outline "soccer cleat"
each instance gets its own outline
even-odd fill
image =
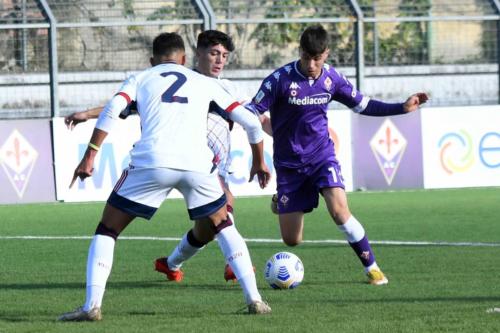
[[[372,285],[383,285],[388,284],[388,280],[384,274],[380,269],[371,269],[367,274],[368,279],[368,283]]]
[[[237,279],[232,269],[229,264],[226,264],[225,267],[224,274],[224,278],[226,281],[227,282],[231,280],[231,281],[236,282],[237,280]]]
[[[96,307],[92,308],[88,312],[83,310],[83,307],[80,307],[74,310],[74,311],[62,314],[58,319],[58,321],[100,321],[102,318],[101,312],[100,308]]]
[[[225,279],[227,283],[228,281],[237,282],[237,279],[232,269],[229,264],[226,264],[224,272],[224,279]],[[253,267],[253,271],[255,272],[255,267]]]
[[[248,314],[268,314],[272,312],[271,308],[270,307],[266,302],[262,301],[257,301],[248,305]]]
[[[164,257],[156,259],[155,264],[155,270],[162,273],[166,274],[168,280],[177,282],[181,282],[183,278],[183,273],[181,269],[175,270],[176,271],[172,270],[168,267],[167,261],[167,257]]]
[[[273,213],[278,215],[279,214],[278,207],[278,199],[277,194],[274,194],[272,197],[271,204],[270,206]]]

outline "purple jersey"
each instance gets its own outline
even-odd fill
[[[368,102],[368,98],[362,96],[344,76],[340,74],[331,66],[325,64],[321,74],[317,80],[310,80],[298,71],[299,61],[295,61],[278,69],[264,80],[257,94],[247,106],[251,110],[261,113],[270,111],[274,143],[274,162],[276,166],[297,168],[326,159],[334,153],[333,141],[329,139],[327,113],[328,105],[333,99],[351,108],[363,110]]]

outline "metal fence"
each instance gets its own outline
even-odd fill
[[[374,84],[376,78],[417,76],[421,78],[453,76],[459,75],[480,80],[480,84],[490,87],[488,93],[472,96],[462,93],[463,85],[459,84],[445,96],[433,100],[436,105],[475,104],[497,103],[498,99],[498,44],[500,21],[500,6],[497,0],[223,0],[0,0],[0,118],[20,118],[57,116],[103,103],[103,90],[108,98],[120,82],[131,72],[149,67],[150,47],[153,38],[160,32],[175,31],[181,33],[188,46],[188,59],[192,59],[198,33],[206,29],[218,29],[231,34],[237,46],[226,72],[234,79],[258,79],[275,68],[298,57],[298,39],[304,28],[313,23],[322,23],[332,35],[330,63],[343,69],[362,90],[376,96],[386,96],[384,84]]]

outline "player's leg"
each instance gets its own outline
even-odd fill
[[[255,277],[248,249],[244,240],[236,228],[227,212],[225,195],[224,195],[217,176],[213,174],[206,175],[186,172],[185,182],[178,188],[185,198],[191,220],[200,221],[195,225],[204,227],[210,226],[217,238],[219,246],[226,260],[230,265],[242,288],[248,305],[250,313],[266,313],[270,312],[270,308],[264,303],[258,291]]]
[[[156,270],[166,274],[168,279],[179,282],[182,280],[183,273],[180,269],[185,261],[197,254],[206,244],[214,239],[215,233],[210,220],[196,220],[194,223],[194,227],[187,232],[176,247],[168,257],[158,258],[155,263]],[[233,221],[234,222],[232,214],[233,209],[232,206],[234,198],[223,178],[219,175],[219,180],[226,196],[227,201],[226,205],[228,213]],[[227,264],[225,270],[224,277],[226,281],[236,279],[233,272]]]
[[[309,182],[309,177],[305,171],[279,167],[276,168],[277,178],[277,190],[276,199],[272,199],[276,202],[276,207],[279,217],[281,235],[284,243],[289,246],[296,246],[302,242],[303,230],[304,214],[311,211],[318,206],[319,195],[317,189]]]
[[[113,262],[114,250],[115,243],[120,232],[124,230],[134,217],[115,208],[107,203],[104,209],[102,219],[98,225],[88,251],[86,281],[86,299],[83,307],[76,309],[75,311],[66,313],[58,318],[62,321],[92,321],[101,320],[101,306],[106,286],[107,280],[110,274]]]
[[[255,274],[247,246],[243,238],[236,228],[228,214],[224,206],[219,210],[208,217],[211,221],[218,240],[219,247],[242,289],[248,306],[249,313],[254,314],[261,314],[270,313],[271,309],[267,304],[263,302],[257,287]]]
[[[101,220],[97,227],[89,248],[87,263],[86,301],[82,307],[61,316],[58,320],[67,321],[93,321],[101,319],[101,306],[107,282],[113,263],[114,247],[119,234],[138,216],[150,219],[165,197],[165,193],[160,192],[154,187],[155,179],[150,170],[138,169],[131,168],[124,171],[124,172],[107,201]],[[151,206],[144,204],[148,202]]]
[[[86,300],[82,310],[87,311],[95,307],[100,308],[101,306],[107,280],[110,274],[113,263],[114,247],[118,236],[135,217],[114,207],[107,203],[104,210],[102,219],[97,228],[89,249],[87,265],[87,287]]]
[[[364,267],[366,273],[369,279],[369,283],[376,285],[381,285],[389,283],[377,264],[367,236],[363,227],[360,223],[351,213],[348,207],[347,197],[343,188],[337,187],[325,188],[322,191],[328,210],[332,218],[337,225],[339,230],[343,232],[348,242],[360,260]]]
[[[299,245],[302,241],[303,234],[303,230],[304,212],[293,212],[291,213],[287,213],[279,214],[279,218],[280,228],[282,239],[285,244],[289,246],[294,246]]]
[[[183,273],[181,269],[183,263],[198,253],[206,244],[214,239],[215,233],[209,220],[208,221],[196,220],[193,228],[186,233],[181,240],[168,257],[158,258],[155,262],[155,269],[160,272],[166,274],[169,280],[179,282],[183,280]]]

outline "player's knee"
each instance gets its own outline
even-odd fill
[[[120,233],[111,228],[108,227],[101,222],[100,222],[97,227],[95,233],[95,235],[101,235],[108,236],[114,239],[115,240],[117,239]]]
[[[223,230],[224,229],[233,225],[233,223],[229,215],[225,219],[219,222],[213,221],[213,225],[212,227],[215,234],[217,234]]]
[[[351,215],[351,214],[347,206],[336,206],[330,213],[331,216],[333,220],[337,225],[341,225],[344,224]]]
[[[195,235],[195,234],[192,228],[187,234],[187,240],[190,245],[194,247],[201,248],[214,239],[213,234],[204,233],[202,234]]]

